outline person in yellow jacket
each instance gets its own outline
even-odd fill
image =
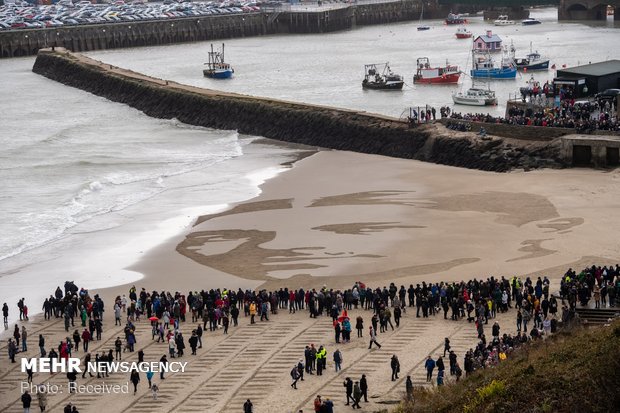
[[[251,324],[255,324],[255,322],[254,318],[257,312],[257,306],[255,302],[252,302],[249,309],[251,318]]]

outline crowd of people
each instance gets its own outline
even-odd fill
[[[553,127],[576,129],[578,133],[591,133],[597,130],[620,131],[620,123],[611,106],[608,102],[577,102],[568,99],[561,101],[560,106],[535,109],[531,108],[524,109],[519,107],[513,106],[509,108],[507,117],[501,117],[483,113],[468,113],[452,112],[448,117],[453,119],[480,122],[528,126]]]
[[[360,314],[352,324],[347,312],[356,309],[371,312],[368,330],[369,349],[374,345],[380,348],[378,335],[399,327],[403,315],[409,311],[411,317],[442,317],[456,322],[463,320],[474,325],[480,342],[464,355],[462,369],[447,337],[444,346],[444,354],[436,359],[429,356],[425,363],[428,381],[433,382],[433,372],[437,368],[437,386],[444,383],[444,357],[448,354],[450,373],[458,381],[464,369],[466,377],[477,369],[495,365],[520,346],[532,340],[537,340],[555,331],[559,321],[565,323],[574,317],[576,304],[586,305],[594,297],[596,307],[615,306],[620,287],[620,266],[601,267],[591,266],[577,273],[570,268],[561,280],[559,300],[549,292],[550,284],[546,277],[522,281],[519,277],[474,279],[468,281],[410,284],[408,288],[391,283],[383,288],[370,288],[360,281],[348,289],[288,289],[252,291],[217,289],[191,291],[187,294],[130,289],[129,294],[116,297],[113,306],[115,325],[125,324],[123,338],[117,337],[112,348],[94,356],[97,363],[121,360],[124,352],[134,352],[136,343],[136,324],[145,317],[151,323],[152,339],[166,344],[170,358],[184,357],[185,339],[180,329],[183,322],[193,325],[188,343],[194,356],[197,348],[202,348],[202,336],[220,331],[226,335],[229,327],[238,327],[240,311],[254,323],[257,314],[263,322],[269,322],[269,315],[284,311],[292,314],[303,310],[312,318],[327,316],[332,318],[335,345],[345,345],[350,342],[353,325],[357,331],[356,339],[364,340],[364,317]],[[47,344],[43,334],[39,334],[40,357],[67,358],[80,351],[81,342],[85,365],[93,359],[88,346],[91,340],[101,340],[105,305],[101,297],[67,282],[64,292],[59,288],[43,304],[44,318],[63,318],[66,332],[71,326],[75,330],[56,346]],[[309,344],[304,351],[304,356],[291,370],[292,388],[296,390],[298,381],[304,381],[304,374],[321,376],[327,367],[328,354],[326,345]],[[517,334],[500,334],[500,326],[496,321],[491,328],[492,339],[488,340],[484,329],[498,314],[516,308]],[[347,401],[357,408],[361,399],[367,400],[368,381],[363,374],[357,382],[348,378],[345,382]],[[17,352],[27,352],[28,330],[23,323],[20,329],[17,323],[8,347],[9,357],[13,363]],[[344,356],[337,347],[332,356],[336,372],[342,369]],[[395,353],[390,361],[392,380],[398,379],[400,363]],[[27,320],[27,306],[22,298],[17,305],[24,324]],[[319,412],[328,411],[331,400],[317,397]],[[155,399],[159,388],[152,381],[153,373],[146,375]],[[130,379],[136,392],[140,378],[138,372],[132,372]],[[7,321],[9,309],[5,302],[2,313]],[[138,362],[144,361],[144,351],[138,350]],[[84,331],[75,328],[76,317]],[[165,354],[159,361],[168,363]],[[33,380],[31,371],[27,380]],[[77,377],[67,377],[74,382]]]

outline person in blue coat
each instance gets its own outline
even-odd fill
[[[430,354],[425,363],[425,367],[427,371],[427,382],[432,382],[432,379],[433,371],[435,367],[435,361],[431,358]]]

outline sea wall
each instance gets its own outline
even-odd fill
[[[133,107],[150,116],[168,119],[175,118],[187,124],[220,129],[233,129],[245,134],[256,135],[278,140],[334,149],[420,160],[462,167],[493,171],[507,171],[514,168],[559,167],[566,166],[560,158],[560,143],[546,142],[520,147],[513,142],[507,143],[500,139],[478,139],[472,134],[458,134],[437,125],[410,128],[408,123],[398,119],[356,111],[233,94],[202,89],[153,78],[98,62],[81,55],[59,50],[54,51],[40,50],[32,71],[54,80]]]
[[[285,9],[280,8],[261,12],[232,15],[220,15],[150,21],[139,21],[108,24],[67,26],[45,29],[23,29],[7,31],[0,31],[0,57],[4,58],[34,55],[39,49],[53,46],[65,48],[75,52],[104,49],[149,46],[178,43],[204,41],[282,33],[320,33],[347,30],[359,25],[379,24],[419,19],[421,9],[421,2],[413,0],[405,0],[397,2],[379,3],[360,5],[354,4],[340,8],[323,10],[313,6],[307,10]],[[434,5],[424,9],[425,18],[436,18],[447,15],[446,6]]]

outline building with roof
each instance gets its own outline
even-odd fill
[[[620,88],[620,60],[610,60],[602,62],[594,63],[570,68],[565,68],[557,70],[557,74],[554,80],[555,87],[562,86],[570,88],[576,92],[575,97],[587,97],[611,88]]]
[[[493,34],[491,30],[488,30],[485,35],[481,35],[475,38],[473,42],[473,50],[477,52],[487,53],[488,52],[493,53],[502,52],[502,40],[497,34]]]

